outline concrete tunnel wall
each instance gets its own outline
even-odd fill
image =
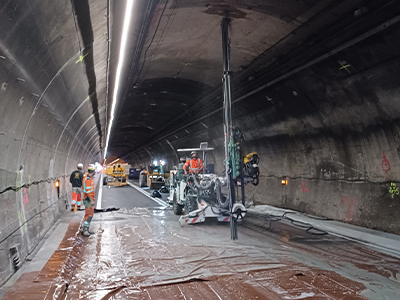
[[[23,262],[34,249],[50,228],[66,210],[70,202],[71,190],[69,175],[80,161],[86,166],[96,160],[100,160],[98,127],[105,123],[105,107],[103,103],[95,112],[93,106],[94,92],[89,93],[93,84],[86,78],[91,68],[105,68],[106,56],[99,55],[93,66],[83,65],[74,21],[71,4],[67,2],[52,7],[52,16],[45,14],[50,11],[45,8],[49,1],[21,1],[17,4],[13,1],[3,2],[0,9],[0,106],[0,286],[15,272],[15,265],[13,248],[18,251],[19,261]],[[104,96],[105,80],[97,84],[98,95]],[[55,185],[55,180],[60,180],[59,193]]]
[[[247,186],[247,199],[257,204],[267,204],[296,210],[306,213],[392,233],[400,234],[400,222],[398,215],[400,208],[400,197],[398,193],[400,173],[400,135],[399,124],[400,106],[399,95],[400,62],[398,54],[400,26],[396,25],[383,34],[372,37],[329,58],[273,86],[234,104],[234,125],[242,130],[246,138],[244,144],[245,152],[258,152],[260,157],[260,183],[257,187]],[[169,169],[176,164],[180,155],[175,150],[179,148],[198,147],[200,142],[207,141],[211,147],[216,147],[214,153],[208,156],[215,165],[215,171],[222,175],[224,157],[222,115],[220,111],[202,121],[207,127],[197,124],[182,128],[179,132],[165,136],[163,140],[131,154],[127,159],[135,166],[148,166],[155,157],[166,159]],[[283,187],[279,180],[285,176],[290,183]],[[348,71],[341,67],[344,63],[350,65]]]

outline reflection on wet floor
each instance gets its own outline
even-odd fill
[[[273,299],[400,299],[400,283],[390,278],[397,278],[400,267],[399,260],[368,249],[357,244],[336,238],[308,236],[302,231],[276,223],[267,230],[257,227],[264,232],[260,233],[250,226],[241,226],[239,232],[239,241],[230,241],[228,225],[209,222],[195,226],[180,226],[172,212],[160,209],[135,208],[97,215],[93,224],[96,234],[86,239],[78,235],[65,267],[59,274],[53,287],[48,293],[49,299]]]

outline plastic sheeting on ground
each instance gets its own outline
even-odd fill
[[[77,237],[76,249],[71,250],[72,257],[58,277],[51,295],[53,299],[269,299],[365,299],[365,295],[373,299],[400,299],[400,292],[396,270],[400,265],[398,260],[334,237],[313,237],[307,245],[306,237],[300,237],[297,233],[280,236],[275,234],[273,238],[244,227],[239,228],[239,241],[234,242],[229,239],[229,229],[226,225],[209,222],[195,226],[180,227],[174,215],[168,211],[155,209],[138,208],[130,210],[122,209],[118,212],[97,215],[92,227],[97,233],[82,242],[82,237]],[[341,260],[334,252],[348,255]],[[290,229],[282,227],[280,234]]]

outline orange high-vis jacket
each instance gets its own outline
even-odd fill
[[[95,199],[95,189],[93,179],[91,178],[86,174],[85,175],[82,183],[83,193],[83,199],[89,198],[92,201],[96,200]]]
[[[186,171],[188,166],[189,168],[190,166],[189,171],[191,173],[195,173],[199,172],[200,168],[203,167],[203,163],[201,159],[199,158],[195,159],[197,160],[193,159],[188,159],[184,165],[183,167]]]

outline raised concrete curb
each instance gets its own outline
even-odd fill
[[[309,216],[293,210],[278,208],[267,205],[259,205],[254,207],[248,208],[248,213],[265,217],[271,217],[278,218],[285,217],[281,220],[291,220],[309,225],[318,230],[324,231],[330,234],[362,243],[368,245],[400,258],[400,236],[357,226],[330,220],[325,220],[315,217]]]

